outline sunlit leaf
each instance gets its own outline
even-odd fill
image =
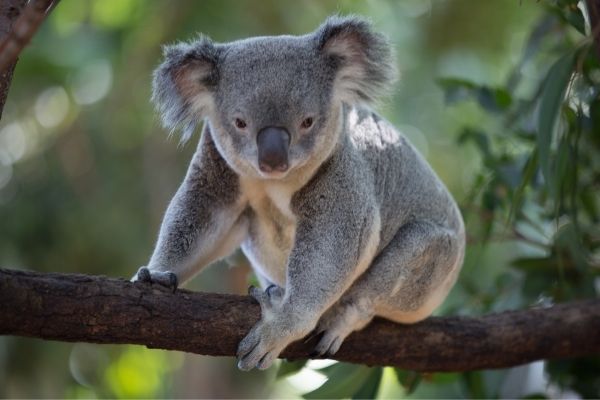
[[[350,398],[359,390],[369,377],[372,369],[367,367],[344,363],[339,363],[325,369],[319,371],[325,371],[328,379],[323,385],[311,392],[303,394],[303,398],[308,399]]]
[[[291,361],[283,360],[278,368],[276,378],[282,378],[287,376],[292,375],[300,371],[306,364],[308,360],[303,360]]]

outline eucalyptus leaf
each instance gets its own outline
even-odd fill
[[[553,177],[551,173],[551,163],[550,159],[551,147],[555,131],[561,108],[570,79],[578,51],[571,51],[560,58],[552,65],[544,81],[541,98],[539,103],[538,118],[538,127],[537,144],[541,169],[546,182],[548,190],[554,192]]]
[[[370,374],[367,379],[357,392],[354,393],[352,397],[354,399],[374,399],[376,396],[379,388],[383,373],[383,368],[379,367],[375,367],[377,368],[372,368]]]
[[[413,371],[404,370],[399,368],[394,368],[397,377],[399,382],[403,387],[408,395],[414,392],[418,386],[421,380],[421,374],[417,372]]]
[[[279,379],[287,376],[292,375],[300,371],[306,364],[308,360],[303,360],[291,361],[283,360],[280,365],[277,371],[276,377]]]
[[[525,189],[532,180],[537,169],[538,163],[538,153],[535,148],[532,153],[529,157],[524,167],[522,172],[521,181],[519,185],[516,189],[513,196],[510,210],[509,212],[508,223],[514,221],[515,216],[521,208],[523,200]]]
[[[437,80],[438,85],[444,90],[445,100],[446,104],[454,104],[463,101],[472,100],[476,100],[483,109],[490,112],[499,112],[504,110],[510,106],[512,102],[512,98],[510,94],[506,89],[487,86],[478,84],[467,80],[456,78],[441,78]]]
[[[320,399],[343,398],[349,398],[359,391],[363,385],[368,379],[372,369],[364,366],[343,363],[339,363],[328,368],[326,373],[328,380],[318,388],[301,396],[306,399]]]
[[[571,8],[565,13],[565,17],[568,23],[576,29],[580,33],[585,36],[586,35],[585,24],[585,19],[580,9],[576,6]]]

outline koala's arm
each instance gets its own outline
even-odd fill
[[[238,349],[239,365],[240,369],[267,368],[288,344],[308,334],[316,325],[321,315],[340,298],[352,283],[368,266],[372,260],[379,243],[380,220],[376,203],[362,184],[357,186],[351,175],[357,170],[352,168],[345,169],[331,161],[316,174],[323,174],[294,196],[292,206],[297,218],[295,244],[288,259],[286,285],[282,299],[275,299],[268,293],[264,296],[253,296],[261,303],[262,317],[240,344]]]
[[[325,180],[317,185],[305,188],[296,200],[296,207],[298,217],[295,244],[288,261],[286,291],[283,306],[292,314],[303,320],[310,320],[311,325],[316,324],[318,319],[346,290],[369,265],[379,244],[380,218],[375,199],[360,185],[356,185],[354,181],[331,170],[332,179],[342,179],[344,182],[329,182]]]
[[[200,268],[232,251],[240,241],[243,233],[243,224],[238,220],[240,213],[236,206],[239,191],[237,175],[231,171],[217,152],[207,127],[202,136],[201,141],[190,165],[184,181],[171,201],[164,216],[156,246],[147,267],[150,273],[155,275],[160,281],[161,273],[174,273],[177,279],[176,283],[186,281]],[[134,280],[143,278],[137,275]]]

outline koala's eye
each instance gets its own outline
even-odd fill
[[[308,117],[302,121],[301,126],[303,129],[307,129],[311,127],[313,124],[313,119],[312,117]]]
[[[243,120],[239,118],[236,118],[234,122],[236,127],[239,129],[245,129],[247,126],[246,122]]]

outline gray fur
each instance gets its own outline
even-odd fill
[[[182,129],[182,140],[187,142],[200,121],[207,116],[207,106],[196,110],[192,105],[190,96],[182,96],[176,82],[177,74],[182,73],[182,67],[189,65],[202,70],[196,91],[211,91],[217,82],[219,50],[208,37],[200,36],[196,41],[188,43],[180,43],[163,47],[163,53],[165,60],[153,74],[153,87],[152,100],[155,104],[158,112],[162,118],[163,126],[173,131],[177,129]]]
[[[169,206],[152,259],[135,279],[165,284],[186,280],[208,263],[241,246],[266,292],[253,288],[249,292],[261,304],[262,318],[241,342],[238,351],[240,369],[267,368],[287,345],[316,329],[324,334],[316,350],[324,355],[337,352],[347,334],[363,327],[376,315],[399,322],[412,323],[427,317],[443,301],[456,279],[462,263],[465,243],[462,217],[451,195],[417,151],[396,129],[367,107],[385,91],[395,74],[390,49],[384,37],[372,31],[369,23],[357,17],[331,17],[313,33],[302,36],[259,37],[218,45],[205,38],[167,48],[164,61],[155,73],[153,98],[167,128],[184,128],[184,137],[204,118],[206,127],[185,180]],[[262,173],[257,166],[257,131],[269,126],[285,128],[290,133],[289,169],[282,173]],[[315,119],[311,128],[300,127],[306,117]],[[233,123],[242,118],[246,128]]]

